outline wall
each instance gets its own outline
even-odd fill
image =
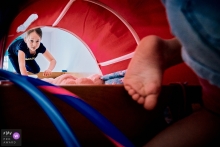
[[[57,61],[57,65],[53,71],[56,72],[61,72],[62,70],[66,70],[69,72],[84,73],[93,74],[97,73],[101,74],[101,72],[95,60],[90,53],[83,43],[81,41],[71,34],[64,31],[60,29],[44,27],[43,29],[42,27],[43,33],[42,42],[45,46],[47,48]],[[41,67],[41,71],[43,71],[48,68],[49,64],[49,62],[44,58],[42,54],[39,54],[36,60],[40,67]]]

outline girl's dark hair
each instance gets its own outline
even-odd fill
[[[40,37],[41,39],[42,37],[42,32],[41,28],[35,28],[27,31],[27,36],[33,32],[36,32]]]

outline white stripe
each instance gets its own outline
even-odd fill
[[[37,19],[38,19],[38,15],[36,14],[31,14],[26,20],[24,23],[19,26],[18,26],[16,31],[17,33],[22,32],[24,32],[31,24],[32,23]]]
[[[119,57],[117,58],[115,58],[111,60],[109,60],[105,62],[99,63],[100,66],[105,66],[109,65],[122,61],[132,58],[134,54],[134,52],[130,53]]]
[[[72,4],[75,0],[70,0],[67,4],[63,10],[60,14],[59,16],[53,24],[52,26],[56,26],[64,16],[69,9]]]
[[[112,13],[122,21],[131,33],[133,36],[137,44],[139,44],[140,40],[140,39],[136,32],[128,22],[121,16],[115,12],[115,11],[108,7],[103,4],[89,0],[83,0],[85,1],[93,3],[98,5],[106,9]],[[116,63],[122,61],[132,58],[132,57],[134,53],[133,51],[132,53],[118,57],[104,62],[98,64],[101,66],[105,66]]]

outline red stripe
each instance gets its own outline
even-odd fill
[[[59,94],[72,96],[76,98],[80,98],[78,96],[72,93],[65,89],[59,87],[49,86],[38,86],[38,88],[39,88],[46,91],[51,93],[54,94]],[[105,136],[110,140],[111,140],[112,143],[116,145],[116,147],[124,147],[124,146],[110,137],[106,135]]]
[[[53,94],[58,94],[72,96],[76,98],[80,98],[78,96],[72,93],[65,89],[59,87],[51,86],[38,86],[40,89],[45,90]]]
[[[105,134],[106,137],[110,140],[111,140],[112,143],[117,147],[124,147],[124,146],[110,137]]]

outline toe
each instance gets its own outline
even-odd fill
[[[144,108],[148,110],[151,110],[155,108],[157,101],[157,99],[158,95],[156,94],[150,94],[152,95],[148,95],[145,99],[144,104]]]
[[[143,98],[145,97],[139,97],[139,100],[138,98],[137,103],[142,104],[144,104],[145,99]]]
[[[136,94],[136,91],[134,89],[130,89],[128,92],[130,96],[131,94],[131,96]]]
[[[136,93],[132,95],[133,100],[137,101],[139,98],[140,97],[139,94]]]
[[[127,91],[131,89],[131,86],[127,85],[124,85],[124,87]]]

